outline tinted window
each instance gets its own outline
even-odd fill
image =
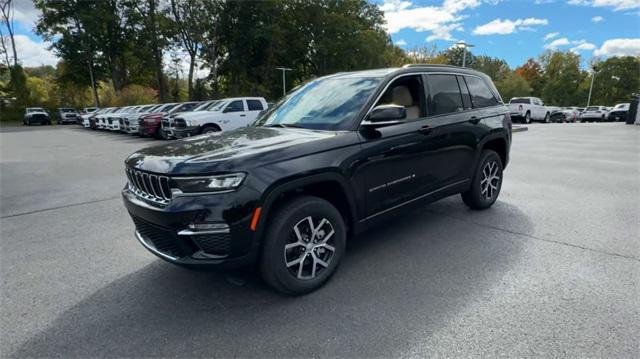
[[[472,107],[471,97],[468,89],[464,79],[462,76],[457,76],[458,83],[461,90],[464,109],[471,109]]]
[[[478,108],[494,106],[498,104],[498,102],[495,98],[492,92],[483,80],[477,77],[465,76],[465,79],[467,83],[474,107]]]
[[[247,104],[249,112],[250,111],[261,111],[264,109],[262,104],[261,101],[257,100],[247,100]]]
[[[428,78],[430,93],[430,100],[428,104],[427,115],[434,115],[458,112],[463,110],[462,96],[455,76],[453,75],[429,75]]]
[[[514,98],[512,99],[511,99],[510,103],[514,104],[519,103],[526,104],[530,104],[530,99],[526,98]]]
[[[242,100],[236,100],[229,103],[229,104],[224,111],[225,112],[239,112],[244,111],[244,108]]]

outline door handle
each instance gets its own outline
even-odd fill
[[[429,134],[433,131],[433,127],[427,125],[425,126],[424,126],[419,129],[418,128],[418,132],[424,135],[428,135]]]
[[[478,124],[480,121],[482,119],[475,116],[472,116],[469,120],[470,123],[474,124]]]
[[[244,114],[240,114],[240,117],[246,117],[246,115]]]

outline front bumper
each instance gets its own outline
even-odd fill
[[[144,137],[157,137],[160,126],[157,124],[153,124],[155,125],[145,125],[139,126],[138,130],[140,135]]]
[[[201,131],[200,127],[198,126],[194,126],[192,127],[178,128],[174,128],[173,131],[174,136],[179,139],[182,138],[199,135]]]
[[[240,210],[236,207],[239,193],[194,196],[174,198],[166,207],[161,208],[147,202],[125,187],[122,192],[124,203],[136,227],[135,236],[145,248],[160,258],[173,263],[195,266],[232,268],[246,266],[256,261],[259,247],[258,242],[250,228],[252,209]],[[207,231],[194,231],[188,226],[194,223],[215,223],[226,228]]]

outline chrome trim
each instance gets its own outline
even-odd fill
[[[178,232],[178,235],[192,236],[193,235],[200,235],[213,234],[230,233],[230,228],[225,228],[227,229],[206,230],[199,231],[195,231],[188,229],[182,230]]]
[[[373,218],[377,216],[399,208],[403,206],[414,202],[436,193],[466,182],[470,182],[470,179],[466,179],[464,180],[458,181],[442,187],[414,198],[396,205],[394,206],[373,214],[367,217],[359,222],[364,222]]]
[[[140,233],[136,230],[135,233],[136,237],[141,244],[147,249],[157,255],[169,260],[174,261],[178,260],[179,258],[168,255],[159,251],[152,246],[147,243],[146,242]]]

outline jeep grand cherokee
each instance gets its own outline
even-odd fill
[[[448,66],[415,65],[399,68],[341,73],[312,80],[294,91],[263,114],[250,126],[226,132],[203,135],[141,150],[125,160],[128,182],[122,192],[125,204],[135,224],[135,236],[145,248],[166,261],[187,267],[210,266],[232,267],[257,263],[266,282],[278,291],[293,295],[309,292],[324,284],[334,272],[344,254],[346,239],[400,210],[460,193],[463,201],[473,209],[486,209],[495,202],[500,192],[504,169],[508,163],[511,138],[511,122],[508,109],[488,76],[472,70]]]

